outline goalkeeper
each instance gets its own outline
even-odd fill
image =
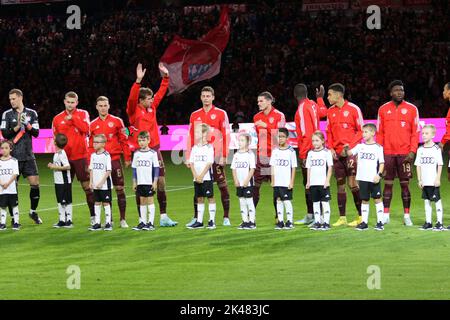
[[[39,133],[39,129],[38,116],[35,110],[25,107],[23,103],[23,94],[21,90],[17,89],[12,89],[9,93],[9,100],[12,108],[4,112],[2,116],[1,127],[1,132],[4,138],[12,141],[14,145],[12,152],[12,156],[18,160],[19,168],[19,176],[21,175],[28,180],[30,187],[30,218],[37,224],[43,223],[36,211],[39,203],[40,195],[38,170],[34,154],[32,150],[32,137],[38,137]],[[9,208],[11,213],[11,208]]]

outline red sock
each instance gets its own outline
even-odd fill
[[[166,196],[166,192],[164,191],[157,191],[157,197],[159,205],[160,210],[160,214],[162,214],[166,213],[167,200]]]
[[[340,216],[345,216],[346,202],[347,197],[346,196],[346,192],[338,192],[338,200],[337,198],[339,211]]]
[[[120,214],[120,220],[124,220],[125,219],[126,205],[126,196],[124,190],[116,190],[117,195],[118,199],[118,206]]]

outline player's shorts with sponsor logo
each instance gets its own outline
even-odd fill
[[[237,187],[236,190],[236,195],[240,198],[252,198],[253,196],[253,186],[248,186],[250,187]]]
[[[361,200],[366,201],[370,200],[370,198],[376,199],[380,199],[382,195],[381,190],[381,183],[376,183],[364,181],[358,181],[359,189],[360,196]]]
[[[271,180],[271,174],[270,157],[262,156],[257,156],[256,166],[254,174],[254,178],[255,184],[256,186],[260,186],[264,181],[270,182]]]
[[[405,162],[407,155],[384,155],[385,164],[384,169],[385,173],[384,180],[394,180],[397,176],[400,181],[410,180],[412,177],[412,164],[409,162]]]
[[[424,186],[422,190],[422,199],[436,202],[440,200],[441,199],[440,192],[440,187],[428,186]]]
[[[136,192],[139,197],[151,197],[153,196],[155,192],[152,185],[137,185]]]
[[[211,198],[214,196],[213,180],[208,180],[206,181],[201,182],[203,183],[194,182],[194,186],[195,196],[196,198],[200,197],[204,197]]]
[[[64,205],[71,204],[72,202],[72,184],[70,183],[66,183],[62,184],[55,184],[55,192],[57,200],[57,203]]]
[[[94,189],[94,201],[96,202],[100,202],[107,203],[112,201],[112,198],[111,193],[112,195],[111,189],[103,190]]]
[[[278,197],[281,201],[288,200],[292,200],[293,198],[293,189],[288,189],[288,187],[274,187],[273,190],[273,195],[274,199],[278,199]]]
[[[215,182],[220,185],[221,184],[226,184],[226,181],[225,170],[224,166],[220,165],[216,163],[213,163],[212,167],[213,173],[213,178]]]
[[[310,190],[311,198],[313,202],[324,202],[329,201],[331,200],[330,187],[324,188],[324,186],[310,186]]]
[[[18,197],[17,193],[13,194],[1,194],[0,197],[0,208],[5,208],[10,207],[14,208],[14,207],[18,206]]]
[[[18,161],[19,173],[25,178],[27,178],[29,176],[38,176],[38,168],[35,159],[31,159],[23,161]]]
[[[69,160],[69,163],[71,167],[70,171],[72,182],[74,177],[75,176],[76,176],[78,181],[83,182],[88,181],[90,180],[89,171],[89,160],[86,158],[80,158],[82,159],[73,160]]]
[[[112,170],[111,175],[112,181],[114,186],[124,186],[124,181],[123,168],[120,159],[116,160],[112,160],[111,162],[111,166]]]
[[[340,179],[345,178],[349,176],[356,176],[357,161],[357,157],[354,155],[355,156],[343,157],[338,157],[338,159],[333,159],[333,162],[335,174],[336,179]]]

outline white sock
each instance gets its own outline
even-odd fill
[[[59,221],[65,222],[66,220],[65,214],[65,210],[64,206],[60,203],[57,204],[58,208],[59,216]]]
[[[369,212],[370,205],[362,203],[361,205],[361,209],[362,221],[368,224]]]
[[[197,216],[197,220],[199,223],[203,223],[203,217],[205,208],[205,204],[203,203],[198,203],[197,206],[198,215]]]
[[[101,220],[101,216],[100,218],[101,212],[101,205],[94,205],[95,218],[94,216],[95,225],[96,224],[100,224]]]
[[[315,220],[315,211],[314,209],[314,213],[307,213],[308,220],[309,219],[310,219],[314,218]]]
[[[377,222],[381,222],[385,221],[383,219],[384,206],[382,201],[379,203],[375,203],[376,210],[377,216]]]
[[[323,201],[325,202],[321,202],[322,204],[324,220],[324,223],[330,224],[330,203],[327,201]]]
[[[149,218],[148,222],[152,224],[153,225],[154,225],[155,211],[155,204],[150,204],[149,206],[148,204]]]
[[[160,215],[160,219],[163,219],[168,218],[167,214],[165,213],[164,213]],[[153,222],[152,223],[153,225]]]
[[[248,206],[249,220],[250,222],[255,223],[256,217],[256,212],[253,200],[253,198],[246,198],[247,208]]]
[[[320,202],[313,202],[314,219],[315,224],[316,223],[320,223],[320,217],[321,213]],[[309,217],[309,214],[308,215]]]
[[[429,200],[424,200],[425,207],[425,211],[426,223],[432,223],[432,209],[431,204]]]
[[[276,203],[277,215],[279,223],[284,221],[284,206],[282,201],[277,201]]]
[[[216,203],[209,203],[209,214],[210,218],[209,220],[214,222],[215,221],[216,209]]]
[[[244,222],[248,222],[248,212],[247,203],[245,198],[239,198],[240,206],[242,221]]]
[[[435,203],[437,219],[437,221],[442,224],[443,224],[443,210],[442,201],[440,200]]]
[[[72,211],[73,209],[72,204],[67,204],[65,207],[66,216],[66,220],[68,221],[72,221]]]
[[[284,201],[283,201],[286,212],[287,217],[287,221],[293,222],[293,209],[292,204],[290,200],[286,200]]]
[[[105,223],[107,224],[111,224],[111,206],[109,205],[105,206],[104,205],[105,217]]]
[[[17,206],[13,208],[13,212],[14,222],[18,224],[19,224],[19,210],[18,206]]]
[[[5,225],[6,223],[6,219],[7,213],[5,209],[3,208],[1,209],[0,210],[0,224],[1,224]]]
[[[140,205],[140,222],[145,223],[143,224],[147,224],[147,205]]]

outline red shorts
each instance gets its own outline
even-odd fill
[[[89,167],[89,160],[86,158],[80,158],[82,159],[73,160],[69,160],[69,163],[71,167],[70,171],[72,182],[74,177],[76,175],[78,181],[81,182],[89,181],[90,180]]]
[[[355,155],[350,157],[338,157],[338,160],[333,160],[335,175],[336,179],[340,179],[345,178],[349,176],[356,176],[357,159]]]
[[[124,186],[124,183],[123,168],[120,160],[113,160],[111,161],[112,169],[111,176],[113,183],[114,186]]]
[[[224,166],[218,165],[220,164],[213,163],[212,167],[213,171],[213,180],[219,184],[226,183],[225,169]]]
[[[407,156],[405,155],[384,155],[385,162],[385,166],[384,170],[385,174],[384,179],[387,180],[393,180],[398,177],[400,181],[406,181],[412,179],[412,164],[409,162],[404,163],[404,161]]]
[[[259,186],[265,181],[270,182],[271,180],[271,173],[270,158],[268,157],[259,157],[258,155],[257,159],[256,166],[254,174],[255,186]]]

